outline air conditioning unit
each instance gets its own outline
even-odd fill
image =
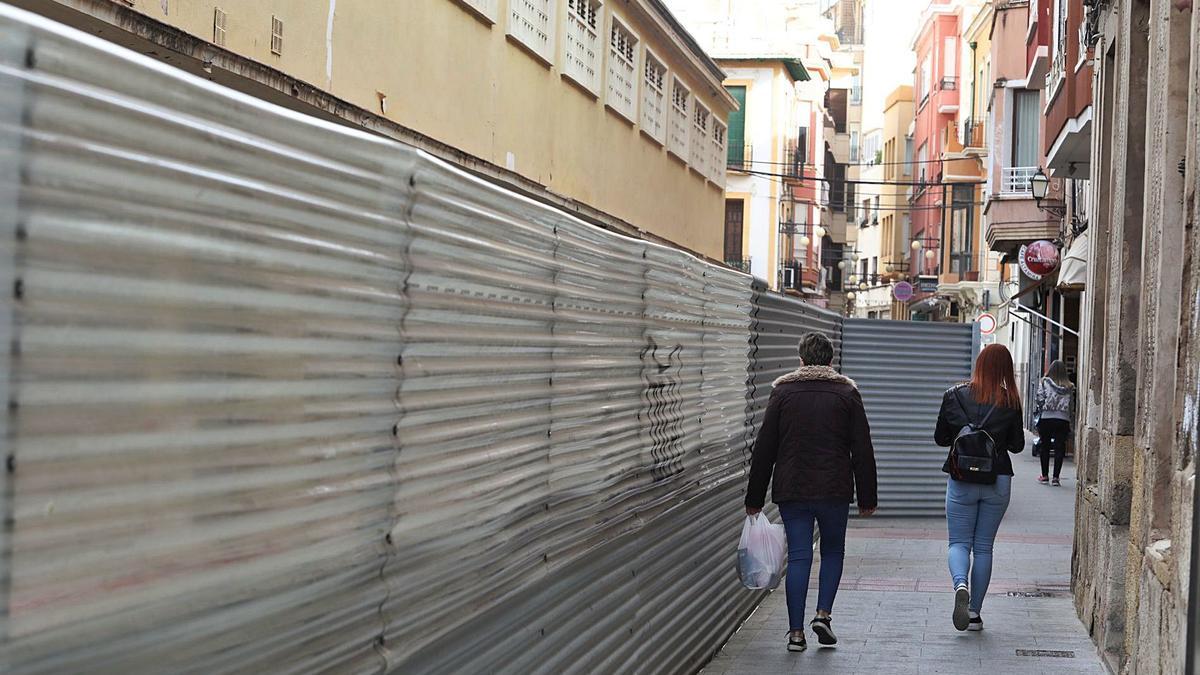
[[[782,269],[782,287],[786,289],[797,289],[799,286],[799,271],[797,268],[789,266]]]

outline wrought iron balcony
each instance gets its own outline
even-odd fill
[[[751,258],[746,258],[744,259],[726,259],[725,264],[733,268],[748,274],[751,273]]]
[[[735,153],[731,153],[727,162],[727,169],[734,171],[746,171],[752,169],[753,165],[753,146],[749,144],[744,144],[740,160]]]

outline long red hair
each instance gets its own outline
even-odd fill
[[[995,405],[1020,410],[1021,406],[1019,394],[1015,379],[1013,362],[1010,352],[1004,345],[992,344],[983,349],[976,360],[973,374],[970,384],[970,390],[973,397],[978,403],[985,405]]]

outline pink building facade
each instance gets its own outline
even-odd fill
[[[963,80],[961,24],[961,9],[949,0],[934,0],[925,11],[920,30],[914,44],[917,62],[914,80],[915,116],[912,135],[914,152],[913,184],[910,195],[912,214],[912,240],[919,243],[919,248],[911,248],[909,275],[915,277],[938,275],[941,260],[939,252],[943,235],[943,205],[950,201],[950,189],[944,183],[946,178],[945,165],[941,160],[948,140],[946,130],[954,127],[961,100],[959,87]],[[926,295],[918,294],[918,301]]]

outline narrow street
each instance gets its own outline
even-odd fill
[[[705,675],[726,675],[822,672],[839,673],[1106,673],[1094,646],[1075,614],[1070,593],[1070,572],[1075,484],[1074,464],[1065,465],[1063,488],[1037,485],[1038,463],[1027,451],[1013,464],[1017,473],[1012,502],[996,542],[994,575],[984,610],[985,630],[981,633],[958,633],[951,624],[952,595],[946,571],[945,521],[934,519],[880,519],[851,521],[843,583],[834,608],[834,626],[840,641],[836,648],[820,648],[809,631],[809,651],[797,655],[784,650],[788,619],[782,586],[765,601],[704,670]],[[815,606],[818,564],[814,563],[808,607]]]

